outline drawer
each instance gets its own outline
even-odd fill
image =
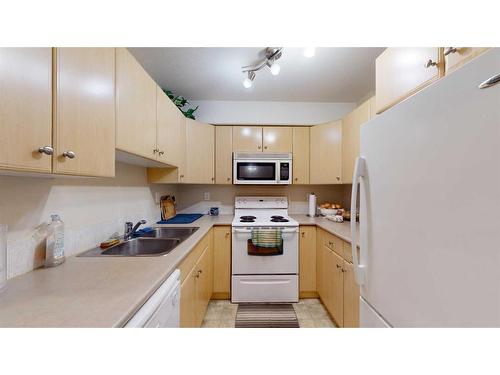
[[[350,243],[343,241],[343,256],[346,261],[352,263],[352,252],[351,243]],[[359,260],[359,247],[357,247],[358,258]]]
[[[181,284],[195,265],[203,252],[203,250],[207,248],[211,237],[211,229],[200,241],[188,255],[181,263],[179,267],[181,274]]]
[[[332,250],[339,255],[339,256],[344,257],[343,241],[339,238],[327,232],[324,232],[322,236],[323,244],[328,248]]]
[[[279,303],[291,303],[298,302],[299,298],[298,289],[298,275],[233,275],[232,280],[232,290],[231,301],[234,303],[249,303],[254,302]]]

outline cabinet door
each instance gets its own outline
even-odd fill
[[[337,273],[336,264],[336,254],[330,249],[323,245],[321,248],[321,260],[322,282],[323,292],[321,298],[323,303],[330,314],[336,318],[336,311],[334,297],[334,284],[335,274]]]
[[[355,159],[359,156],[360,144],[360,133],[361,125],[370,120],[370,100],[368,100],[362,104],[342,119],[342,183],[352,183]]]
[[[124,48],[116,48],[116,148],[130,153],[152,159],[156,159],[156,103],[157,85],[129,52]]]
[[[472,59],[478,56],[482,53],[489,49],[488,48],[480,47],[447,47],[444,49],[445,59],[445,74],[449,74],[459,68]]]
[[[293,148],[293,133],[292,128],[286,127],[263,127],[263,151],[270,153],[291,153]]]
[[[218,226],[213,228],[214,241],[213,239],[214,249],[214,297],[218,299],[230,299],[231,267],[231,227],[227,226]]]
[[[233,147],[232,140],[232,126],[215,126],[215,184],[232,184],[232,151]]]
[[[157,117],[157,133],[156,137],[157,141],[157,152],[156,157],[158,161],[163,162],[172,166],[179,167],[183,162],[185,158],[185,143],[182,142],[184,137],[181,136],[181,131],[184,131],[184,124],[182,120],[184,116],[163,91],[160,87],[157,87],[157,105],[156,109]]]
[[[214,142],[215,144],[214,126],[201,123],[191,119],[186,119],[186,124],[187,176],[187,182],[194,183],[209,184],[213,184],[215,180],[214,165]]]
[[[293,184],[309,184],[310,150],[310,127],[295,127],[293,130]]]
[[[299,269],[299,285],[301,297],[311,297],[315,295],[317,290],[316,283],[316,226],[301,226],[299,232],[300,232],[299,245],[300,262]]]
[[[318,228],[316,232],[316,288],[319,296],[323,302],[326,296],[325,283],[324,258],[323,260],[323,230]]]
[[[56,71],[55,104],[54,139],[55,148],[54,155],[54,173],[112,177],[115,173],[115,48],[57,48],[55,55]]]
[[[213,290],[213,248],[210,244],[204,251],[195,269],[197,269],[196,278],[196,325],[200,327],[204,318],[209,301],[210,301]]]
[[[329,257],[330,255],[333,259],[328,262],[329,266],[334,263],[334,267],[330,267],[330,277],[329,282],[331,286],[332,290],[331,295],[331,312],[338,325],[342,327],[344,323],[344,318],[343,313],[344,309],[343,304],[344,298],[343,271],[344,261],[339,255],[334,252],[330,251]]]
[[[343,307],[344,311],[343,316],[343,327],[359,327],[359,288],[355,281],[353,265],[351,263],[344,261],[344,265],[343,269],[344,273],[343,280],[343,297],[344,295],[343,303]]]
[[[52,169],[52,156],[38,152],[41,147],[53,148],[52,139],[52,48],[0,48],[0,168],[4,169],[50,173]]]
[[[187,276],[184,280],[181,286],[180,303],[180,327],[187,328],[194,328],[200,326],[197,324],[196,303],[196,274],[197,269],[193,269]]]
[[[376,59],[376,101],[377,113],[380,113],[413,94],[438,79],[442,76],[443,66],[440,48],[432,47],[430,48],[388,48]]]
[[[341,121],[337,121],[326,124],[314,126],[310,128],[310,184],[338,184],[342,182],[341,177],[342,161],[341,163],[342,151],[342,136]]]
[[[240,152],[262,152],[262,127],[240,126],[233,126],[233,151]]]

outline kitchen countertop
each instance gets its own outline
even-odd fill
[[[52,268],[41,268],[14,278],[7,281],[7,288],[0,296],[0,327],[119,327],[124,325],[175,269],[194,247],[213,226],[222,225],[231,225],[234,215],[220,215],[215,217],[204,216],[191,224],[158,225],[167,226],[200,227],[197,231],[169,254],[157,257],[83,257],[69,256],[62,265]],[[335,223],[319,217],[311,218],[305,215],[289,215],[303,225],[316,225],[350,243],[351,239],[349,222]]]

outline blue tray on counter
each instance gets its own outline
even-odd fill
[[[204,215],[202,214],[178,214],[175,216],[167,220],[162,220],[157,222],[157,224],[188,224],[192,223]]]

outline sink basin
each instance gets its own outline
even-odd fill
[[[108,249],[102,252],[101,255],[106,256],[158,256],[167,254],[173,250],[182,240],[178,238],[137,238],[129,241],[123,242]]]
[[[190,236],[200,228],[198,227],[157,227],[153,231],[145,233],[140,235],[139,238],[177,238],[183,240]]]

